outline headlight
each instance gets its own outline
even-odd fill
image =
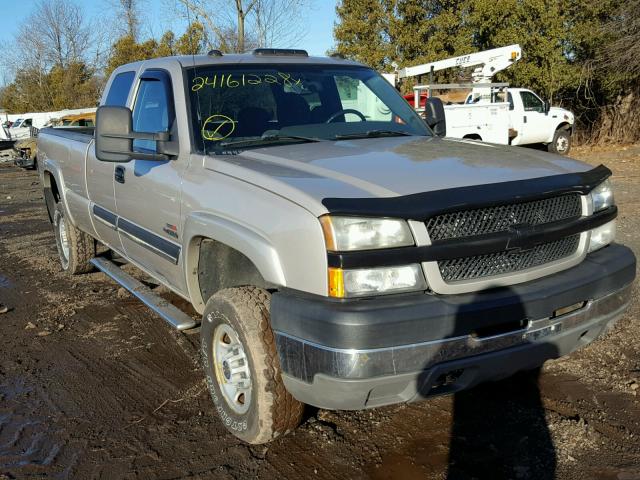
[[[609,180],[606,180],[592,190],[590,194],[592,200],[593,208],[594,213],[607,208],[614,204],[614,197],[612,188]]]
[[[414,239],[406,221],[396,219],[345,217],[324,215],[320,219],[328,251],[350,251],[388,248],[414,245]]]
[[[329,296],[339,298],[396,293],[410,291],[426,290],[426,283],[419,263],[405,266],[364,269],[345,270],[334,268],[329,268]]]
[[[617,221],[613,220],[601,226],[596,228],[591,231],[590,242],[588,251],[589,253],[597,250],[611,243],[615,240],[616,228],[616,222]]]

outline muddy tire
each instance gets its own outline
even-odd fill
[[[569,130],[563,129],[559,129],[555,132],[553,140],[548,146],[548,152],[554,153],[562,155],[566,155],[570,152],[571,146],[571,134]]]
[[[66,219],[65,213],[61,203],[57,203],[55,207],[53,218],[53,222],[54,230],[58,252],[61,264],[64,270],[74,275],[92,271],[93,267],[89,262],[95,255],[95,242],[93,238],[85,233],[79,230]]]
[[[274,334],[271,329],[269,318],[270,295],[266,290],[255,287],[239,287],[221,290],[211,297],[205,308],[201,331],[201,350],[207,383],[217,412],[224,426],[237,437],[250,444],[266,443],[296,428],[301,421],[304,405],[293,398],[283,385]]]

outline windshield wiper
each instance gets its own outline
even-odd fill
[[[268,134],[258,138],[239,140],[227,142],[223,142],[217,145],[224,148],[235,146],[250,146],[259,145],[264,143],[275,142],[283,140],[294,140],[306,142],[318,142],[322,139],[310,137],[294,135]]]
[[[365,138],[373,138],[387,136],[412,136],[413,134],[407,132],[390,130],[369,130],[365,132],[357,132],[345,134],[338,134],[333,137],[334,140],[350,139]]]

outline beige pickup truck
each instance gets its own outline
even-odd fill
[[[540,365],[591,342],[621,317],[630,300],[630,286],[635,276],[635,258],[627,247],[614,243],[616,210],[609,169],[542,152],[447,138],[442,103],[428,101],[425,122],[381,75],[361,64],[337,58],[311,58],[302,50],[260,49],[248,54],[161,58],[121,66],[111,75],[98,110],[95,128],[42,129],[37,144],[46,204],[54,227],[62,268],[75,275],[98,268],[129,290],[178,331],[200,333],[204,371],[216,411],[230,432],[249,443],[264,443],[297,427],[305,404],[331,409],[362,409],[448,394]],[[163,300],[119,267],[126,261],[188,301],[201,316],[195,319]]]

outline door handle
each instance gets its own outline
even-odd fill
[[[115,171],[114,177],[116,182],[124,184],[125,182],[125,168],[121,166],[116,166]]]
[[[523,118],[523,123],[527,123],[527,117],[526,114]]]

